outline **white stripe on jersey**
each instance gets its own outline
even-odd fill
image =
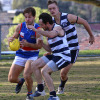
[[[64,36],[57,36],[53,38],[48,38],[48,42],[50,46],[53,53],[53,55],[58,56],[59,56],[67,61],[71,61],[70,52],[69,47],[68,49],[68,44],[66,39],[66,35],[64,33]],[[54,27],[58,26],[59,25],[55,24]]]
[[[75,50],[79,49],[79,45],[78,40],[76,29],[74,24],[71,24],[67,19],[67,15],[69,14],[65,13],[63,13],[62,12],[60,21],[61,23],[60,24],[65,31],[66,33],[68,44],[70,43],[72,45],[69,45],[69,49],[71,50]],[[54,17],[53,18],[54,23],[56,23]],[[70,39],[69,40],[69,38],[70,38]],[[76,40],[77,40],[77,41],[76,42]]]
[[[68,41],[68,44],[71,44],[76,42],[77,44],[78,40],[76,39],[75,38],[73,42],[73,40]]]
[[[74,32],[70,32],[72,33],[66,35],[67,38],[71,37],[73,33],[73,37],[74,36],[76,35],[76,29]],[[77,40],[78,40],[78,39],[77,38]]]

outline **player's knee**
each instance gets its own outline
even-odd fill
[[[17,79],[11,76],[8,76],[8,81],[12,83],[14,83]]]
[[[44,75],[48,72],[43,68],[41,70],[41,74]]]
[[[42,67],[41,72],[41,74],[44,75],[44,69]]]

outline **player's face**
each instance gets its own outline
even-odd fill
[[[49,11],[52,16],[56,16],[59,12],[59,10],[58,6],[54,3],[49,5],[48,4],[48,9]]]
[[[31,13],[25,13],[24,15],[26,24],[29,25],[33,25],[34,23],[35,16],[34,18]]]
[[[44,29],[45,31],[49,29],[48,28],[47,25],[42,22],[42,19],[39,20],[40,27]]]

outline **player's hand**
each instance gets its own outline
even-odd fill
[[[42,46],[43,44],[43,40],[39,38],[37,40],[37,44]]]
[[[16,38],[12,37],[9,37],[8,40],[8,44],[10,47],[10,42],[11,42]]]
[[[32,25],[27,25],[27,28],[30,29],[31,29],[36,32],[37,29]]]
[[[15,38],[11,37],[9,37],[8,40],[8,42],[12,42]]]
[[[89,42],[91,46],[95,41],[95,40],[94,36],[90,36],[89,38]]]
[[[26,47],[28,47],[28,43],[24,38],[21,42],[20,40],[20,44],[21,48]]]

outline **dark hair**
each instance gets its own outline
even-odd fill
[[[53,4],[54,2],[58,7],[58,4],[56,0],[48,0],[47,5]]]
[[[23,15],[26,13],[31,13],[33,17],[36,15],[36,12],[34,8],[33,7],[29,7],[25,9],[23,13]]]
[[[41,15],[40,13],[39,20],[42,19],[42,20],[45,25],[48,21],[50,23],[48,24],[53,24],[53,21],[51,16],[47,13],[42,13]]]

